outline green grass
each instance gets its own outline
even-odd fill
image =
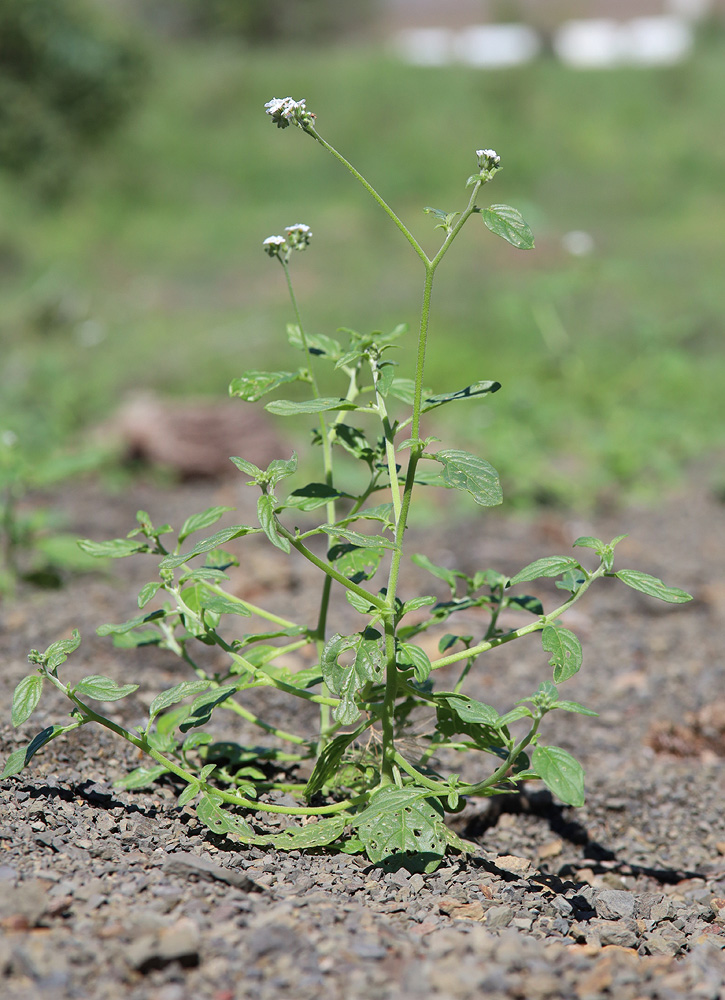
[[[725,295],[720,266],[725,204],[720,96],[725,88],[725,40],[704,42],[698,60],[673,69],[574,73],[550,61],[503,73],[409,68],[367,51],[291,52],[188,45],[157,47],[152,91],[121,135],[80,169],[73,196],[56,210],[45,209],[8,181],[0,180],[0,332],[3,344],[0,429],[13,428],[31,451],[67,444],[86,425],[106,415],[129,390],[146,387],[173,394],[225,393],[228,380],[246,368],[286,362],[285,324],[290,318],[281,272],[260,250],[263,238],[301,220],[313,227],[312,250],[295,261],[299,298],[309,328],[330,334],[339,326],[378,330],[417,320],[421,268],[404,241],[340,166],[298,130],[275,130],[261,109],[271,96],[305,97],[318,116],[318,129],[365,173],[430,250],[439,238],[423,205],[455,210],[465,205],[464,182],[475,166],[474,148],[496,147],[505,167],[485,195],[521,208],[536,233],[537,249],[526,255],[496,240],[474,218],[440,271],[435,292],[428,383],[436,391],[461,387],[467,380],[497,378],[505,388],[485,403],[459,406],[438,433],[478,451],[498,468],[510,497],[580,505],[592,498],[651,494],[673,480],[688,459],[722,444],[725,365],[720,344]],[[587,258],[570,257],[560,239],[571,228],[592,233],[596,250]],[[397,358],[412,363],[413,336]]]

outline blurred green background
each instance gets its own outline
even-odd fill
[[[341,167],[298,129],[276,130],[262,111],[270,97],[305,97],[322,133],[367,176],[430,251],[441,239],[423,205],[458,211],[466,204],[465,180],[475,167],[475,148],[494,147],[505,166],[485,196],[520,208],[535,231],[536,251],[515,251],[473,219],[438,272],[427,383],[437,393],[480,379],[498,379],[504,389],[483,403],[450,407],[440,434],[488,459],[500,472],[509,501],[575,506],[653,496],[677,480],[688,460],[722,447],[725,362],[721,346],[725,301],[721,248],[725,223],[725,132],[721,122],[725,86],[725,35],[713,24],[702,28],[694,57],[674,68],[573,71],[546,57],[522,68],[488,72],[455,66],[432,69],[403,65],[368,33],[371,9],[321,0],[299,4],[187,0],[106,4],[56,0],[5,0],[0,20],[0,433],[12,432],[27,455],[40,457],[77,444],[131,392],[144,388],[172,396],[225,395],[229,380],[246,369],[290,365],[284,327],[291,318],[281,270],[261,252],[262,239],[300,221],[313,227],[314,245],[294,262],[298,297],[309,329],[330,335],[341,325],[364,331],[417,323],[422,268],[403,238]],[[588,233],[591,251],[580,256],[565,248],[570,231]],[[396,357],[403,367],[413,362],[413,335]]]

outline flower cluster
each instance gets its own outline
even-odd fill
[[[272,119],[278,128],[286,128],[292,123],[303,129],[313,125],[316,116],[306,109],[305,99],[294,101],[291,97],[281,99],[274,98],[265,104],[265,111]]]
[[[500,169],[500,157],[495,150],[489,149],[476,150],[479,172],[468,178],[467,187],[477,183],[488,183]]]
[[[300,223],[285,228],[286,237],[279,235],[268,236],[263,242],[264,251],[271,257],[277,259],[286,264],[293,250],[304,251],[309,245],[313,236],[310,226]]]

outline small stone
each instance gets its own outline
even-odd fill
[[[540,860],[543,860],[555,857],[561,854],[563,849],[563,844],[562,839],[556,839],[548,842],[540,847],[537,853]]]
[[[512,907],[503,905],[490,907],[486,913],[485,923],[488,928],[493,929],[507,928],[513,919],[515,911]]]
[[[412,875],[409,881],[409,885],[413,891],[418,892],[424,888],[425,884],[425,878],[419,873],[417,873]]]
[[[495,859],[494,864],[500,869],[516,875],[526,875],[532,868],[532,864],[530,860],[525,858],[512,855],[502,855]]]
[[[595,931],[602,946],[615,945],[622,948],[635,948],[639,942],[635,927],[631,922],[623,920],[612,921],[612,920],[595,919],[590,922],[591,929]]]
[[[604,889],[596,896],[596,908],[598,916],[606,920],[616,920],[634,917],[635,898],[632,893],[620,890],[610,889]]]
[[[643,944],[647,953],[652,956],[676,956],[686,947],[686,935],[670,925],[666,925],[645,936]]]

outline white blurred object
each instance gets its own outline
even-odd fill
[[[591,253],[594,249],[595,245],[593,237],[588,232],[579,230],[573,230],[564,234],[561,241],[564,248],[567,252],[574,256],[585,256]]]
[[[398,32],[394,38],[393,43],[395,49],[400,57],[409,64],[423,66],[440,66],[449,64],[452,60],[452,44],[453,34],[450,30],[441,28],[431,28],[427,29],[411,29]]]
[[[570,66],[581,68],[597,68],[618,65],[622,59],[622,38],[619,24],[615,20],[593,18],[584,20],[572,20],[564,23],[556,32],[553,40],[554,50],[561,61]]]
[[[712,8],[712,0],[668,0],[667,7],[673,15],[693,21],[700,20],[709,14]]]
[[[537,32],[532,28],[524,24],[510,23],[473,26],[458,33],[453,40],[453,51],[458,60],[468,65],[480,68],[503,68],[523,64],[537,56],[541,48],[541,43]]]
[[[681,18],[662,16],[636,18],[622,26],[623,36],[623,52],[626,61],[633,64],[646,66],[657,65],[670,65],[678,63],[690,53],[694,43],[693,29],[689,23]]]
[[[694,42],[693,30],[689,22],[680,17],[670,16],[636,18],[623,23],[607,19],[572,20],[565,23],[555,34],[554,47],[556,54],[565,64],[578,68],[603,68],[621,65],[651,66],[658,65],[671,65],[681,61],[691,52]]]

